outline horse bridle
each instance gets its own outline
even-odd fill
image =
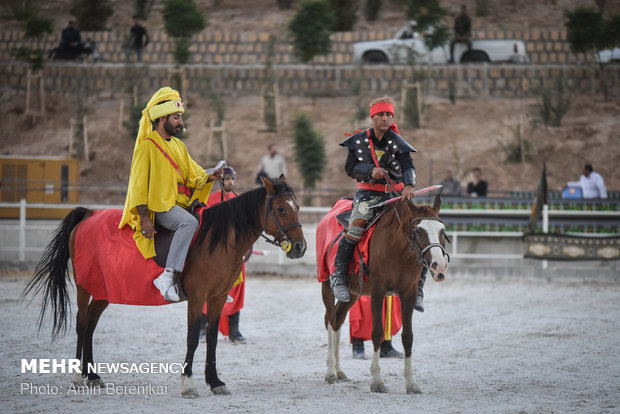
[[[431,271],[430,265],[424,256],[425,252],[434,247],[438,247],[441,249],[443,256],[447,258],[447,262],[451,261],[450,260],[450,256],[445,250],[444,246],[439,243],[432,243],[427,246],[423,249],[419,246],[419,244],[415,234],[416,223],[423,220],[432,220],[444,223],[443,221],[437,217],[417,217],[412,220],[411,225],[411,234],[408,238],[408,240],[412,249],[416,254],[418,261],[426,268]],[[447,241],[450,242],[450,240],[445,236]]]
[[[265,202],[265,208],[264,223],[263,227],[266,232],[268,215],[269,213],[277,228],[277,232],[275,236],[272,236],[273,240],[268,239],[262,232],[260,236],[264,238],[266,242],[267,242],[281,248],[286,251],[291,247],[291,241],[286,232],[293,228],[302,227],[301,222],[296,222],[283,226],[282,226],[273,209],[272,203],[274,198],[285,196],[290,196],[294,197],[294,193],[289,192],[273,195],[267,194]],[[282,238],[282,240],[278,242],[278,238]]]

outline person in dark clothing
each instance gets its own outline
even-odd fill
[[[471,35],[471,19],[467,13],[467,6],[462,4],[460,14],[456,17],[454,25],[454,37],[450,44],[450,63],[454,63],[454,47],[457,42],[463,43],[467,43],[467,49],[471,50],[472,46]]]
[[[480,168],[476,167],[472,170],[473,176],[473,181],[468,183],[467,190],[469,196],[474,197],[487,197],[487,182],[481,179],[482,172]]]
[[[415,170],[410,153],[417,151],[399,135],[397,126],[394,122],[394,101],[387,96],[371,101],[369,114],[372,124],[370,128],[355,133],[339,144],[348,149],[345,170],[349,177],[356,179],[358,189],[355,194],[349,224],[339,242],[335,262],[335,270],[330,276],[330,286],[337,300],[341,302],[350,301],[348,266],[357,244],[361,238],[368,224],[377,213],[377,209],[370,208],[392,197],[391,190],[411,200],[415,192]],[[418,289],[418,295],[420,298],[423,283],[421,279]]]
[[[133,16],[133,25],[130,30],[130,41],[131,47],[135,50],[138,62],[142,61],[142,49],[149,43],[149,39],[148,34],[146,30],[140,23],[137,16]]]
[[[71,20],[68,25],[61,33],[61,41],[57,51],[58,55],[62,56],[66,58],[74,58],[78,56],[84,52],[83,45],[80,33],[76,26],[75,21]]]

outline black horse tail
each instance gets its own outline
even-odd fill
[[[55,232],[52,239],[46,248],[39,262],[36,267],[32,278],[25,288],[21,296],[20,301],[31,293],[35,296],[43,291],[42,306],[39,317],[38,331],[40,331],[49,304],[53,309],[53,320],[52,337],[53,341],[66,333],[67,325],[67,317],[71,310],[67,286],[67,279],[69,279],[69,261],[70,257],[69,244],[70,236],[74,228],[85,218],[92,215],[93,211],[82,207],[78,207],[71,211],[63,220]]]

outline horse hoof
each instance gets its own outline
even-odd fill
[[[415,385],[411,386],[407,386],[406,390],[407,394],[420,394],[422,393],[421,390],[418,385]]]
[[[81,376],[81,374],[78,374],[77,377],[76,377],[71,380],[70,387],[74,388],[75,389],[80,389],[84,387],[84,380]]]
[[[196,389],[190,389],[182,392],[182,397],[190,399],[197,398],[199,397],[199,394]]]
[[[330,383],[328,384],[333,384],[337,382],[337,375],[331,374],[326,374],[325,377],[325,382]]]
[[[387,393],[388,391],[384,384],[382,382],[380,383],[372,383],[370,388],[371,390],[371,392],[383,393]]]
[[[212,393],[216,395],[229,395],[232,393],[227,389],[226,385],[222,385],[211,389]]]
[[[86,386],[91,388],[94,387],[104,387],[105,385],[105,383],[99,378],[95,379],[90,379],[86,381]]]
[[[337,372],[337,380],[340,381],[347,381],[348,379],[348,378],[344,372],[340,371],[341,372]]]

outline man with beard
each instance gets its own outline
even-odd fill
[[[195,217],[187,211],[190,206],[194,190],[210,189],[212,182],[220,177],[222,173],[221,169],[209,174],[191,158],[184,143],[174,136],[184,130],[182,116],[184,108],[178,92],[165,86],[155,93],[143,111],[133,155],[126,201],[119,229],[127,225],[135,230],[134,239],[139,249],[145,258],[155,257],[154,236],[154,222],[174,232],[169,251],[164,272],[153,282],[165,299],[171,302],[176,302],[180,300],[177,288],[174,284],[175,276],[179,276],[183,269],[191,241],[199,226]]]
[[[368,208],[392,197],[392,191],[411,199],[415,192],[415,171],[410,153],[417,151],[400,136],[394,120],[394,101],[387,96],[373,100],[370,104],[371,127],[354,134],[341,143],[348,151],[345,167],[346,174],[357,180],[357,191],[354,197],[352,211],[348,227],[340,239],[335,260],[335,271],[330,277],[330,286],[336,298],[341,302],[350,301],[348,273],[348,266],[357,244],[361,238],[368,224],[377,213],[379,209]],[[422,287],[418,288],[418,301],[420,302]]]

